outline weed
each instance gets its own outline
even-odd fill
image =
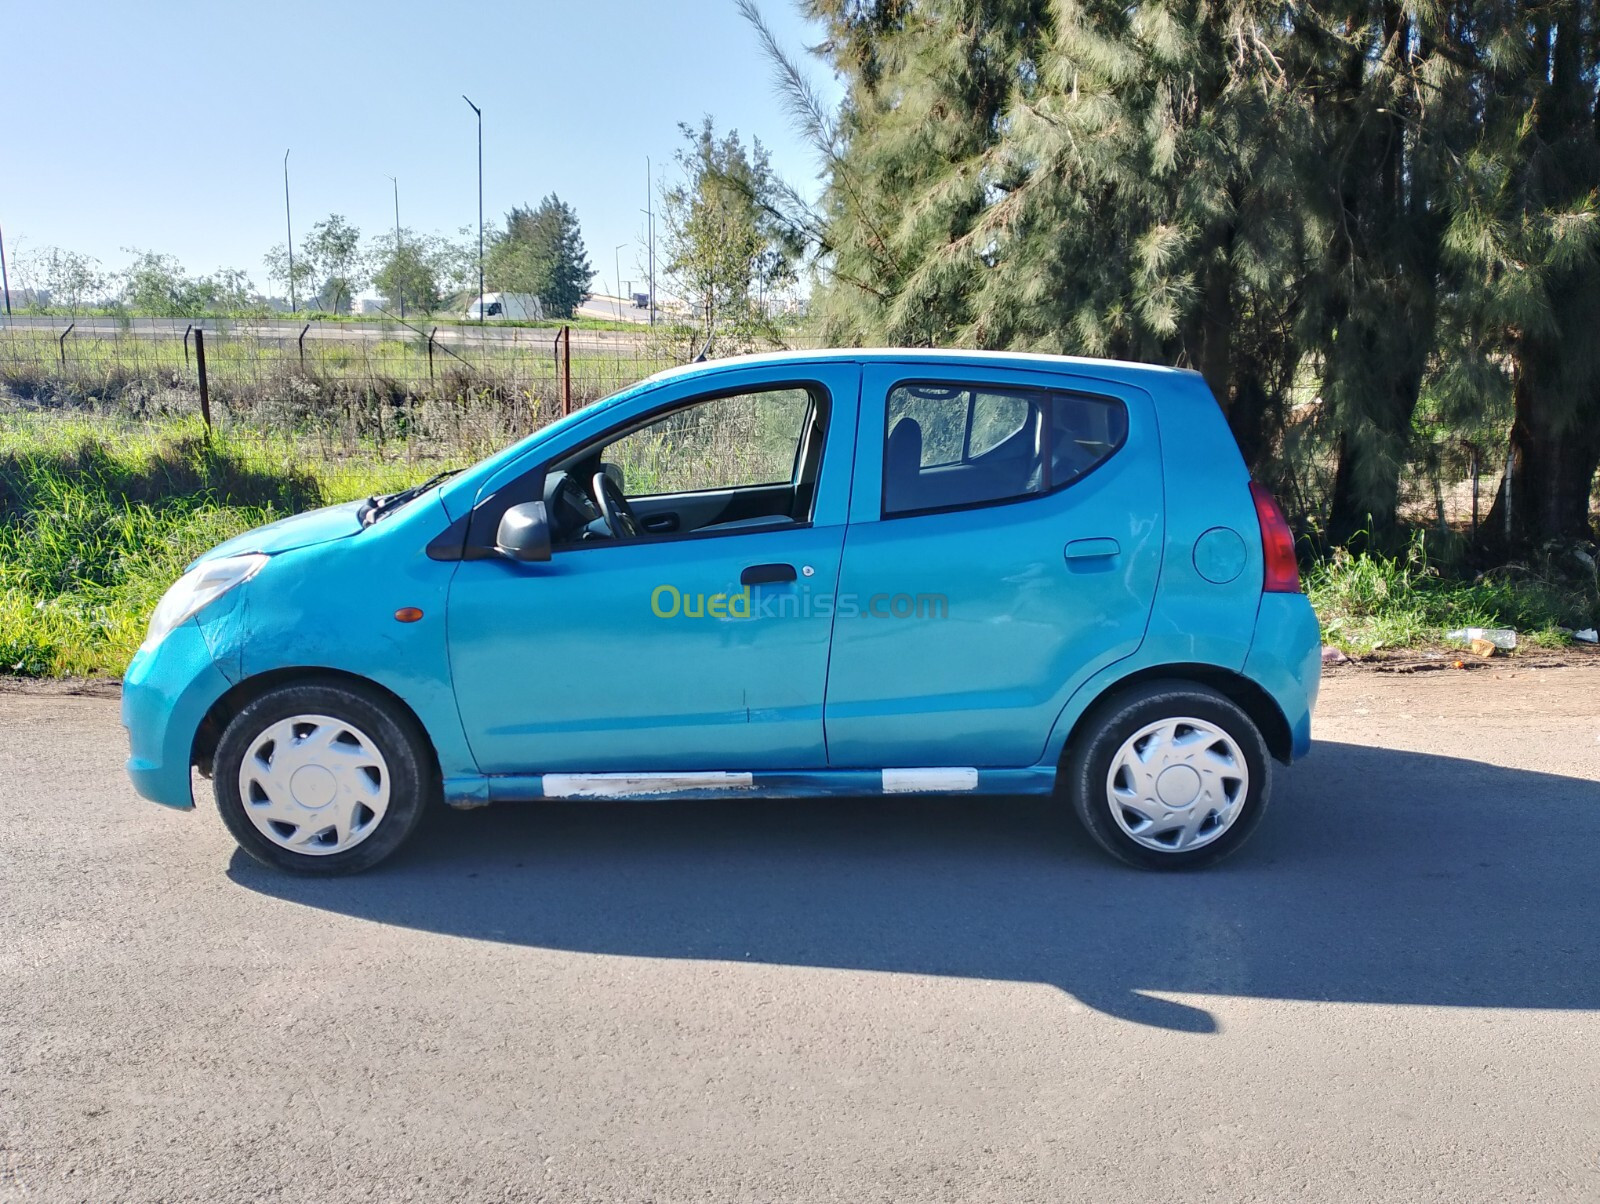
[[[1565,646],[1571,639],[1561,628],[1592,627],[1600,616],[1600,591],[1589,560],[1586,572],[1583,554],[1570,549],[1548,549],[1532,564],[1513,565],[1474,577],[1454,575],[1437,565],[1421,533],[1403,554],[1391,557],[1375,552],[1355,554],[1340,548],[1305,573],[1306,590],[1321,620],[1325,641],[1353,653],[1445,643],[1448,630],[1470,627],[1508,627],[1516,630],[1523,641],[1542,647]]]

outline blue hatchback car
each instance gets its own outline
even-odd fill
[[[1277,504],[1250,478],[1221,411],[1198,374],[1149,366],[1035,355],[879,349],[734,358],[665,372],[559,421],[469,469],[401,493],[296,516],[239,536],[200,558],[163,598],[123,683],[130,775],[140,794],[171,807],[191,808],[191,767],[212,778],[220,815],[247,854],[287,872],[326,874],[364,870],[396,851],[434,798],[459,807],[528,799],[1052,794],[1069,803],[1093,839],[1119,859],[1148,869],[1204,866],[1235,850],[1263,818],[1274,768],[1306,752],[1320,669],[1318,625],[1299,584],[1292,538]]]

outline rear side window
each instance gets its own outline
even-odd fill
[[[920,381],[896,386],[887,398],[883,512],[885,516],[993,504],[1045,493],[1073,483],[1115,453],[1127,439],[1126,408],[1117,400],[1074,393]]]

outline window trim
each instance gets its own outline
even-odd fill
[[[894,381],[884,392],[884,422],[880,460],[879,521],[983,509],[1034,501],[1063,491],[1087,479],[1116,458],[1128,442],[1133,427],[1127,401],[1114,395],[1067,387],[972,380],[958,381],[911,377]],[[1059,395],[1109,403],[1121,409],[1124,419],[1122,436],[1096,464],[1069,480],[1057,483],[1052,480],[1054,455],[1041,459],[1045,487],[1034,492],[987,500],[890,511],[887,506],[889,426],[888,413],[890,398],[897,389],[920,386],[965,389],[969,395],[977,391],[1032,395],[1043,401],[1042,417],[1053,425],[1054,398]],[[969,447],[973,407],[969,399],[962,460],[953,463],[968,462],[965,449]]]
[[[548,474],[555,463],[605,444],[618,430],[636,423],[635,429],[641,429],[662,416],[706,402],[753,393],[803,388],[811,399],[808,418],[820,403],[824,420],[821,446],[817,459],[816,484],[820,484],[835,434],[833,393],[822,379],[798,377],[744,385],[732,385],[658,403],[612,425],[591,438],[558,451],[499,486],[492,495],[479,501],[466,516],[466,536],[469,541],[482,533],[481,524],[489,524],[491,534],[506,509],[517,503],[515,492],[530,484],[537,486],[532,498],[518,500],[536,500],[542,497]],[[614,539],[553,546],[552,556],[609,547],[627,547],[807,529],[814,525],[817,491],[813,491],[811,517],[787,527],[656,533],[631,539]],[[773,489],[783,482],[685,492],[685,497],[696,492],[729,492],[736,489]],[[677,496],[660,493],[651,497]],[[790,487],[798,485],[791,477]]]

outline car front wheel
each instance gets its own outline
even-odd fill
[[[376,691],[345,681],[324,680],[283,685],[248,703],[228,725],[219,742],[213,768],[215,798],[223,820],[240,847],[255,860],[275,869],[306,875],[335,875],[365,871],[394,852],[412,831],[437,787],[424,735],[407,713]]]
[[[1065,767],[1067,793],[1080,820],[1098,845],[1128,864],[1147,869],[1189,869],[1210,865],[1235,851],[1258,825],[1271,795],[1271,760],[1259,728],[1237,704],[1209,687],[1178,681],[1157,681],[1134,687],[1092,713],[1076,736]]]

